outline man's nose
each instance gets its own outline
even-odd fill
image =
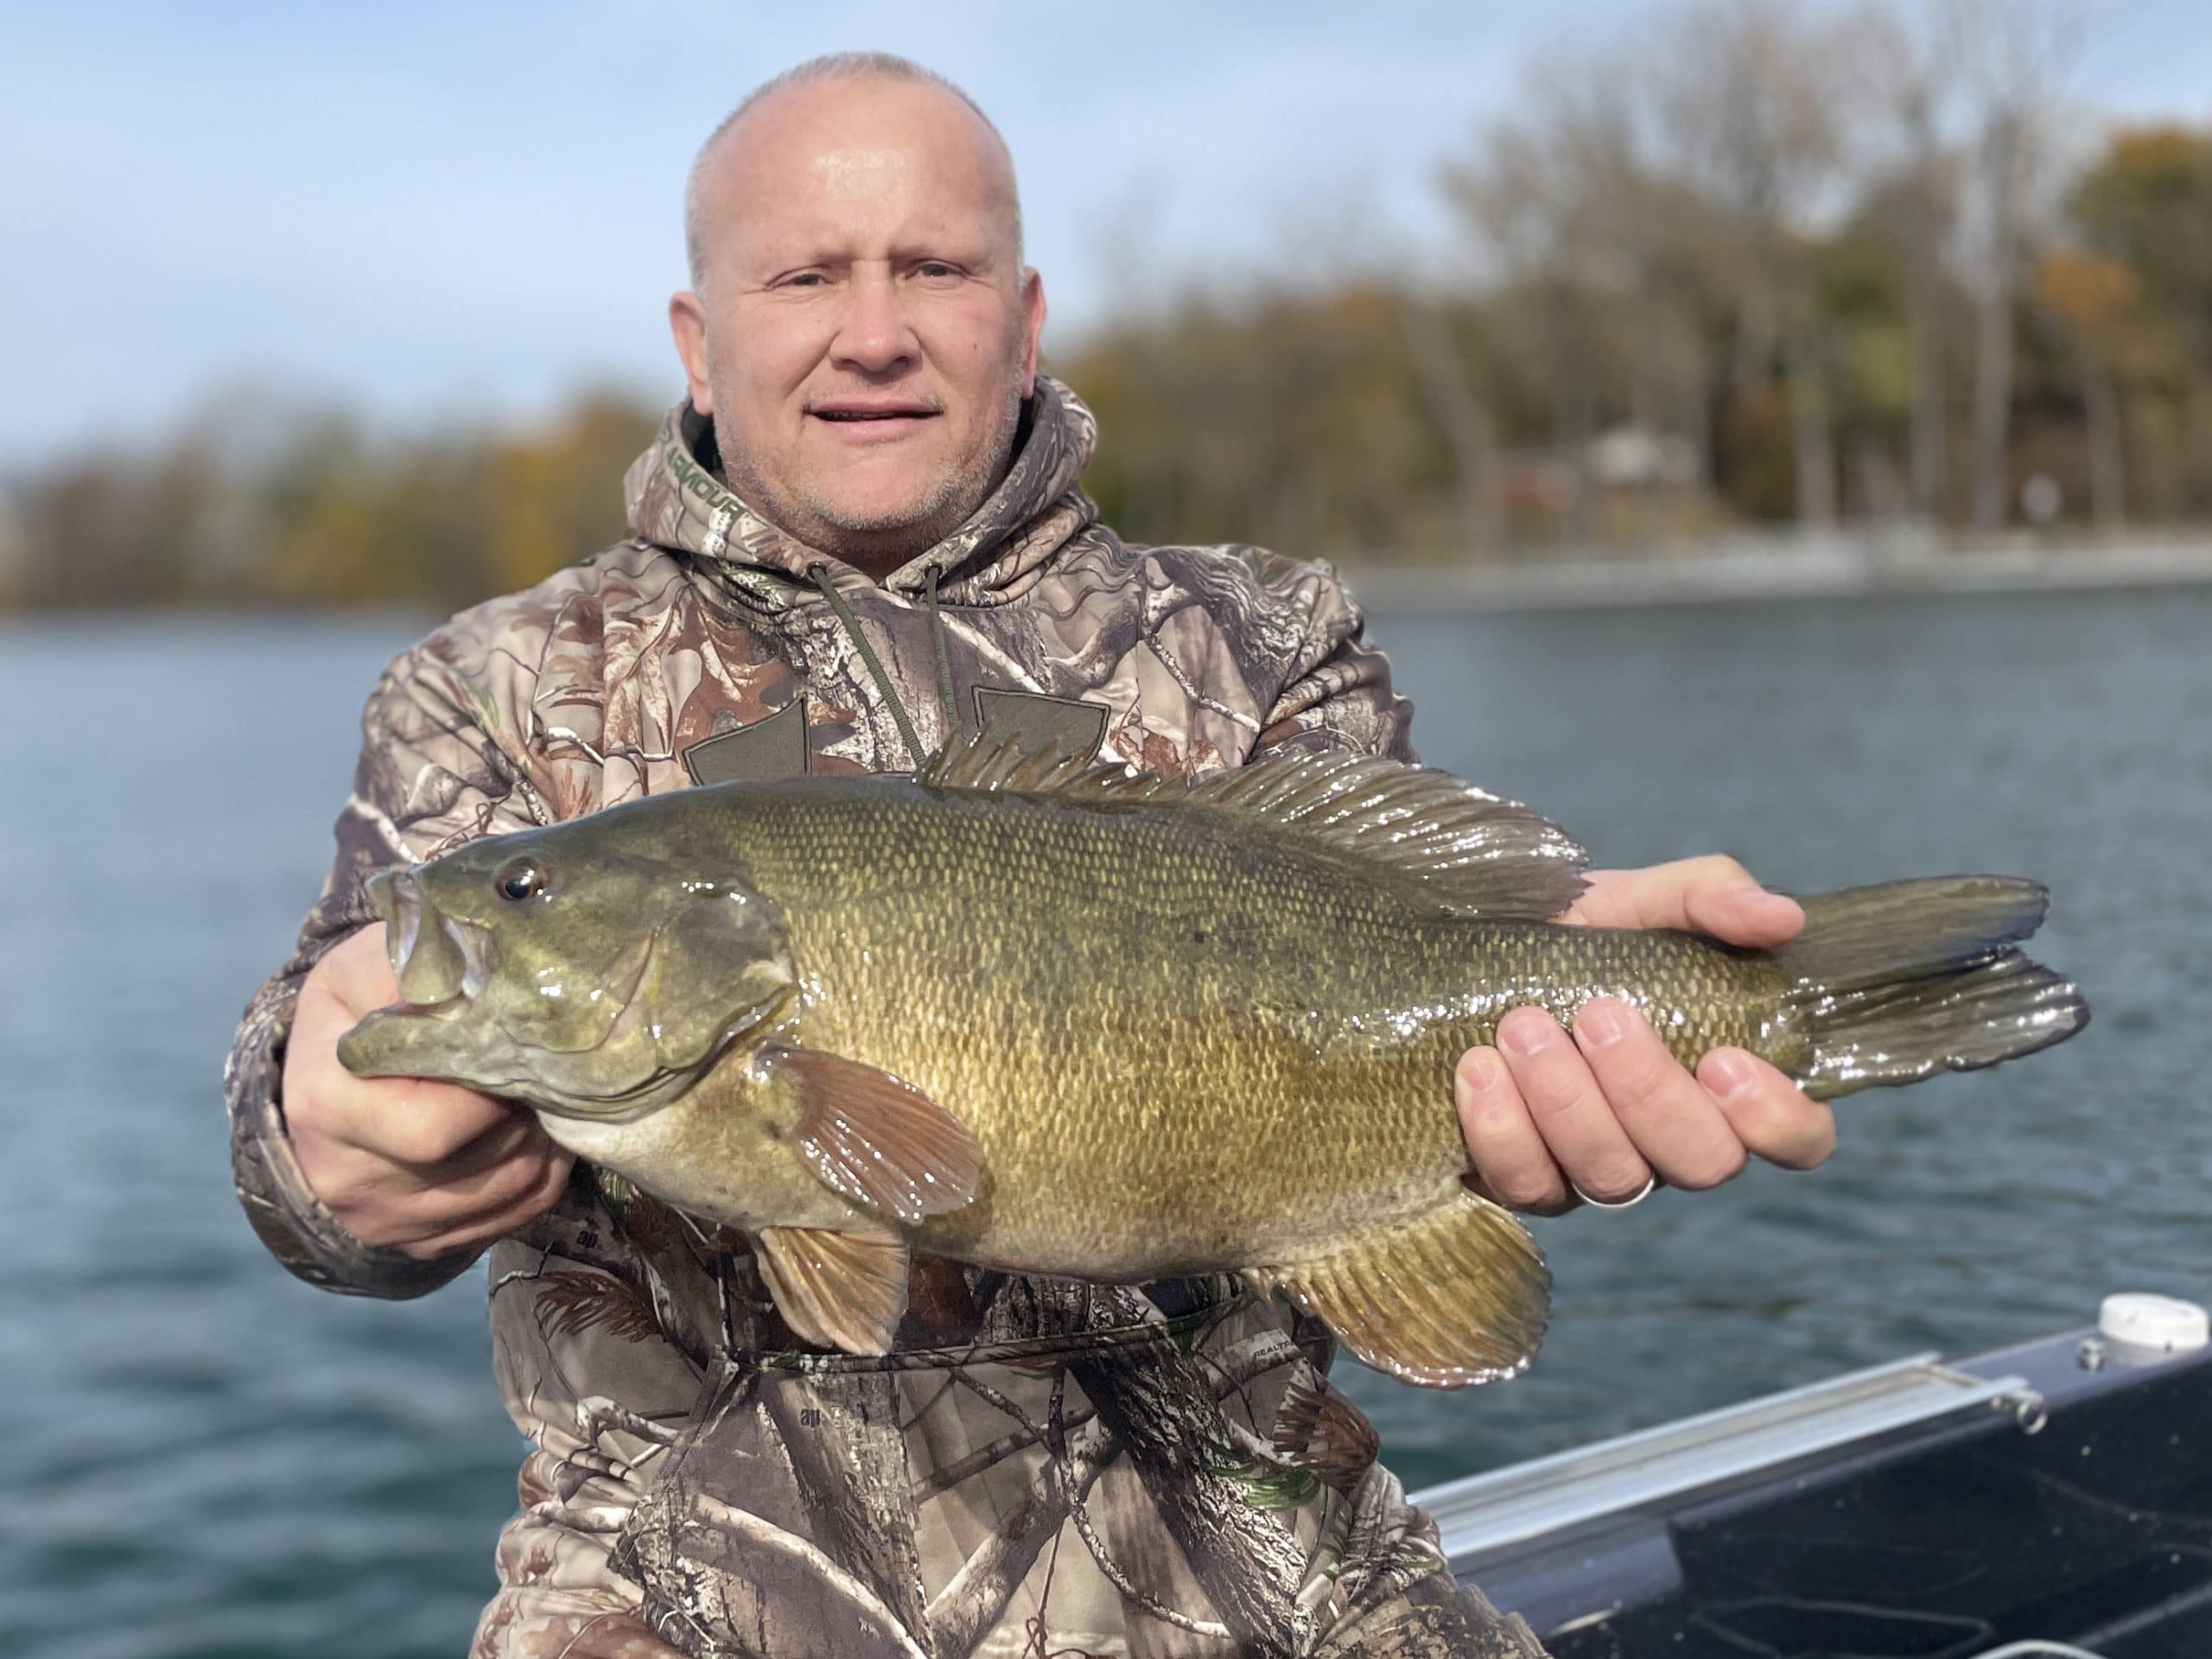
[[[909,324],[896,281],[887,271],[856,270],[848,288],[839,328],[831,346],[831,359],[838,366],[879,375],[906,366],[919,357],[919,345]]]

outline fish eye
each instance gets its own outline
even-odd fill
[[[544,892],[550,883],[547,874],[528,858],[518,858],[502,868],[493,879],[494,888],[503,899],[512,901],[521,901]]]

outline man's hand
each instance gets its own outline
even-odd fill
[[[1574,1207],[1574,1189],[1601,1203],[1637,1194],[1654,1174],[1672,1186],[1704,1189],[1732,1179],[1751,1154],[1789,1168],[1809,1168],[1827,1158],[1834,1143],[1833,1116],[1773,1066],[1741,1048],[1718,1048],[1702,1058],[1694,1076],[1675,1058],[1638,1010],[1614,998],[1589,1001],[1574,1016],[1572,1035],[1541,1008],[1516,1007],[1499,1023],[1497,1046],[1468,1050],[1455,1074],[1456,1103],[1479,1185],[1511,1209],[1550,1215]],[[1559,919],[1570,924],[1620,928],[1669,927],[1694,931],[1745,948],[1781,945],[1802,931],[1804,915],[1794,900],[1765,891],[1733,860],[1715,855],[1626,871],[1593,871],[1585,894]]]
[[[379,926],[369,926],[337,944],[315,965],[302,985],[284,1064],[282,1094],[292,1145],[308,1185],[348,1231],[366,1244],[395,1248],[423,1261],[499,1237],[550,1207],[565,1186],[573,1158],[549,1140],[532,1112],[453,1084],[417,1078],[357,1078],[337,1061],[336,1043],[362,1015],[398,1000]]]

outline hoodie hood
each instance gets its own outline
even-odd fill
[[[971,518],[952,534],[890,574],[880,585],[893,593],[919,594],[934,577],[948,602],[988,607],[1019,596],[1049,557],[1096,521],[1096,510],[1078,486],[1096,444],[1096,418],[1071,390],[1040,373],[1017,433],[1014,459],[1005,479]],[[765,518],[733,492],[702,455],[715,460],[711,422],[684,401],[672,409],[653,442],[625,475],[625,495],[629,526],[639,538],[709,563],[756,605],[781,609],[813,584],[810,571],[826,565],[840,585],[865,579],[833,556],[809,546]]]

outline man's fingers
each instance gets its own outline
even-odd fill
[[[1627,1198],[1643,1187],[1652,1172],[1621,1125],[1591,1069],[1565,1030],[1543,1009],[1527,1007],[1510,1011],[1498,1025],[1498,1046],[1540,1135],[1565,1179],[1585,1196],[1608,1202]]]
[[[1835,1143],[1833,1115],[1773,1066],[1741,1049],[1719,1049],[1704,1057],[1694,1076],[1678,1061],[1638,1010],[1616,999],[1599,997],[1577,1012],[1572,1038],[1542,1008],[1513,1009],[1499,1024],[1497,1047],[1469,1049],[1454,1074],[1455,1103],[1474,1169],[1471,1185],[1509,1207],[1535,1214],[1554,1214],[1573,1205],[1571,1187],[1605,1203],[1630,1198],[1655,1174],[1672,1185],[1695,1190],[1717,1185],[1738,1174],[1751,1154],[1789,1168],[1811,1168],[1827,1156]]]
[[[510,1119],[493,1127],[443,1162],[419,1167],[397,1166],[404,1178],[419,1183],[424,1189],[467,1193],[522,1164],[540,1162],[556,1149],[534,1116],[525,1110],[517,1109]]]
[[[418,1078],[355,1078],[341,1070],[327,1082],[321,1130],[334,1141],[415,1171],[433,1172],[468,1153],[480,1138],[519,1122],[536,1125],[529,1111],[454,1084]]]
[[[1592,871],[1586,891],[1560,919],[1572,923],[1628,929],[1669,928],[1700,932],[1749,948],[1771,948],[1797,936],[1803,925],[1802,910],[1792,899],[1766,891],[1732,858],[1717,855],[1668,862],[1639,869]]]
[[[573,1163],[572,1155],[556,1149],[534,1168],[531,1180],[514,1199],[488,1212],[480,1211],[451,1226],[398,1246],[404,1254],[419,1260],[431,1260],[462,1249],[478,1248],[498,1240],[537,1218],[556,1203],[566,1187]]]
[[[526,1201],[548,1177],[549,1166],[557,1160],[565,1166],[570,1157],[548,1141],[471,1174],[425,1187],[410,1205],[410,1221],[421,1230],[442,1230],[471,1224]]]
[[[1495,1048],[1482,1046],[1467,1051],[1454,1074],[1455,1099],[1463,1132],[1484,1195],[1510,1209],[1537,1214],[1554,1214],[1571,1206],[1572,1199],[1557,1165],[1537,1129],[1504,1062]]]
[[[1833,1111],[1823,1103],[1809,1099],[1794,1082],[1772,1065],[1740,1048],[1722,1048],[1707,1054],[1699,1065],[1697,1077],[1713,1097],[1747,1151],[1765,1160],[1791,1169],[1810,1169],[1824,1160],[1834,1149],[1836,1137]]]
[[[403,1249],[421,1260],[498,1236],[539,1214],[557,1198],[574,1160],[572,1155],[545,1140],[500,1162],[451,1182],[422,1185],[363,1154],[353,1154],[324,1201],[346,1229],[370,1246]]]
[[[550,1144],[534,1113],[525,1107],[510,1104],[454,1088],[454,1099],[412,1092],[379,1127],[376,1141],[365,1148],[422,1179],[425,1185],[448,1183],[499,1163],[528,1147]]]
[[[500,1155],[472,1160],[464,1168],[411,1169],[375,1153],[342,1145],[323,1147],[316,1154],[308,1183],[319,1199],[365,1242],[385,1244],[431,1226],[444,1226],[468,1204],[482,1202],[472,1196],[498,1184],[500,1172],[523,1166],[536,1167],[550,1149],[550,1141],[536,1146],[518,1138]],[[504,1202],[512,1193],[501,1192],[494,1201]],[[460,1193],[458,1201],[441,1195]]]
[[[540,1154],[550,1153],[555,1146],[534,1112],[523,1106],[506,1106],[505,1117],[460,1149],[440,1167],[440,1178],[447,1181],[465,1179],[486,1168],[496,1166],[525,1150]]]
[[[399,1000],[385,945],[385,930],[381,922],[365,925],[329,949],[311,970],[301,990],[302,1001],[318,995],[328,996],[350,1020]]]
[[[1618,999],[1600,998],[1586,1004],[1574,1017],[1573,1039],[1618,1123],[1649,1166],[1670,1185],[1693,1190],[1716,1186],[1740,1172],[1745,1159],[1745,1145],[1711,1095],[1677,1060],[1640,1013]],[[1586,1192],[1607,1199],[1625,1195],[1584,1187]]]
[[[1766,949],[1783,944],[1803,931],[1804,912],[1794,899],[1764,889],[1730,860],[1723,860],[1729,871],[1684,888],[1681,897],[1687,929],[1742,947]]]

